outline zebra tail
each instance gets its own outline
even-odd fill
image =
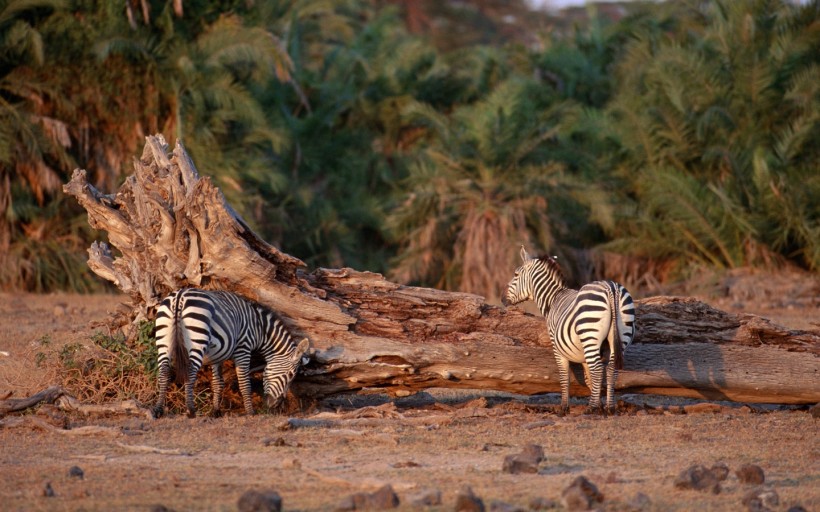
[[[611,351],[615,368],[619,370],[623,368],[624,353],[623,344],[621,340],[618,322],[620,313],[620,292],[617,286],[613,284],[610,285],[613,291],[612,296],[611,313],[612,311],[612,323],[611,328],[612,334]]]
[[[178,316],[178,311],[174,311],[174,317],[172,325],[173,329],[172,339],[171,343],[173,348],[169,351],[173,353],[173,358],[175,370],[175,381],[180,387],[186,383],[190,365],[189,355],[182,332],[183,327],[179,321]]]

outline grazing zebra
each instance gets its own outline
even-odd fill
[[[567,414],[569,407],[569,362],[582,363],[591,395],[587,412],[600,413],[601,405],[600,396],[603,373],[602,356],[608,352],[606,412],[615,412],[614,390],[618,369],[623,368],[623,353],[633,339],[635,324],[635,310],[632,297],[622,285],[612,281],[598,281],[587,284],[577,290],[566,288],[558,262],[552,257],[531,258],[522,246],[521,251],[522,265],[516,270],[503,299],[503,303],[512,305],[528,300],[535,302],[546,319],[558,367],[561,387],[561,414]]]
[[[308,339],[304,339],[296,346],[284,325],[267,308],[227,292],[190,289],[176,290],[163,300],[157,311],[155,333],[158,352],[159,398],[154,410],[155,418],[163,415],[171,364],[175,366],[177,383],[185,385],[188,417],[196,417],[193,389],[198,371],[203,365],[212,365],[213,416],[219,416],[223,387],[222,362],[233,359],[246,413],[250,415],[254,413],[251,399],[250,362],[252,352],[261,352],[266,363],[263,375],[263,385],[269,407],[274,407],[282,401],[305,353],[309,347]]]

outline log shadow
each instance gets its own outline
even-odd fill
[[[731,401],[724,391],[728,388],[723,353],[719,345],[707,343],[661,344],[637,343],[629,347],[625,355],[624,369],[620,372],[616,388],[620,393],[631,392],[652,393],[652,389],[661,389],[680,388],[680,396],[710,400]],[[676,385],[671,385],[670,380]]]

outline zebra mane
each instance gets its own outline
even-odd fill
[[[545,264],[548,269],[563,286],[564,283],[564,275],[562,270],[557,260],[557,257],[545,254],[544,254],[534,258]]]

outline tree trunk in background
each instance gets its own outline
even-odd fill
[[[171,154],[162,136],[148,137],[142,157],[116,195],[103,195],[87,182],[85,171],[77,170],[63,189],[87,209],[91,226],[106,231],[117,257],[105,242],[91,245],[89,265],[96,273],[114,283],[133,299],[133,310],[125,313],[122,326],[152,317],[154,307],[169,291],[186,286],[231,290],[274,309],[296,336],[310,338],[314,358],[293,386],[300,396],[321,397],[336,393],[376,388],[400,396],[431,387],[489,389],[529,394],[559,391],[558,374],[543,318],[485,303],[483,296],[398,285],[377,274],[346,269],[317,269],[308,273],[302,261],[279,251],[259,238],[233,210],[208,177],[199,177],[184,148],[178,143]],[[732,315],[690,298],[656,297],[638,301],[636,343],[626,351],[625,367],[616,384],[620,391],[764,403],[820,403],[820,332],[787,330],[754,315]],[[573,385],[573,395],[588,394],[587,388]]]

